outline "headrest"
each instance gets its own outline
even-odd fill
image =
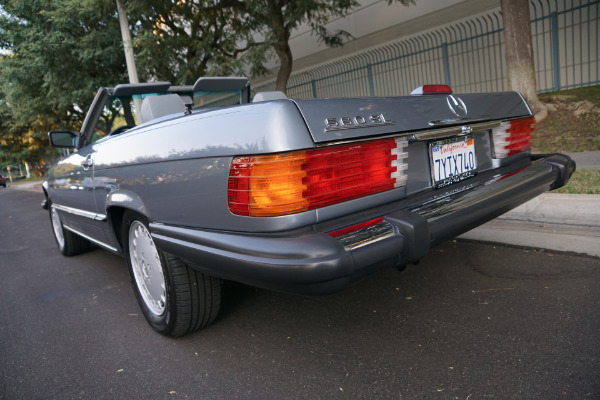
[[[141,116],[142,122],[147,122],[151,120],[172,114],[185,112],[186,108],[180,96],[176,94],[166,94],[168,95],[148,96],[143,99],[141,107]]]
[[[258,102],[274,100],[286,99],[288,98],[283,92],[279,91],[271,91],[267,92],[257,92],[253,99],[253,102]]]

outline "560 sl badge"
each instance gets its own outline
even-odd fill
[[[351,129],[375,127],[377,126],[394,125],[394,121],[385,118],[384,114],[373,114],[366,117],[360,115],[353,117],[331,117],[325,119],[325,132]]]

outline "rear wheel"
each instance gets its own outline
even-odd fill
[[[65,229],[62,222],[59,213],[51,203],[49,209],[50,218],[56,243],[61,253],[66,256],[74,256],[89,251],[93,245],[88,240],[72,232]]]
[[[158,249],[155,245],[148,228],[148,221],[142,216],[129,211],[124,217],[123,232],[123,242],[133,288],[139,304],[145,317],[154,330],[164,335],[176,337],[191,333],[212,323],[216,318],[220,308],[221,292],[221,280],[204,274],[193,269],[177,258]]]

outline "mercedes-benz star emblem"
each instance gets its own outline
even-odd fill
[[[453,114],[454,114],[460,118],[462,118],[466,117],[467,113],[467,108],[465,104],[462,99],[459,98],[452,95],[448,95],[446,99],[449,107]]]

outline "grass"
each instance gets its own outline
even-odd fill
[[[591,151],[600,151],[600,85],[540,94],[539,97],[542,102],[549,105],[549,112],[548,117],[536,124],[534,143],[534,151],[542,153]]]
[[[600,151],[600,85],[546,93],[539,95],[540,100],[549,106],[548,117],[536,124],[535,137],[533,141],[535,153],[542,153],[594,151]],[[575,171],[567,186],[550,193],[588,194],[600,194],[600,169],[585,169]]]
[[[551,192],[552,193],[582,194],[600,194],[600,169],[584,169],[580,170],[576,170],[570,180],[567,186],[561,188]]]

